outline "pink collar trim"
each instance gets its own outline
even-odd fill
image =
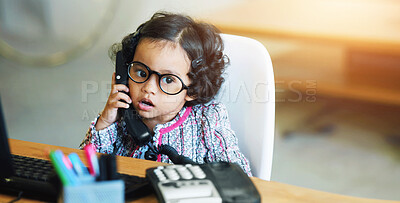
[[[182,117],[175,123],[168,127],[160,129],[159,132],[160,132],[159,141],[159,146],[161,142],[160,143],[162,135],[171,131],[182,124],[187,118],[189,115],[192,109],[191,105],[190,107],[187,107]]]
[[[160,129],[159,131],[160,133],[158,140],[158,146],[161,146],[162,138],[163,134],[167,133],[171,131],[182,124],[187,118],[189,115],[192,109],[192,107],[187,107],[182,117],[175,123],[168,127]],[[160,162],[161,162],[161,157],[160,153],[157,157],[157,161]]]

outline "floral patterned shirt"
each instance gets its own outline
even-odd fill
[[[200,164],[208,162],[224,161],[236,163],[240,166],[247,175],[252,176],[248,160],[244,156],[239,149],[237,137],[231,128],[226,108],[223,104],[213,101],[206,104],[201,104],[190,107],[183,107],[176,117],[172,120],[164,124],[157,124],[154,129],[154,135],[151,142],[155,146],[159,146],[163,143],[176,149],[179,154],[187,157]],[[144,159],[144,154],[149,149],[147,145],[140,147],[136,145],[131,137],[127,135],[126,124],[124,120],[118,120],[106,128],[98,131],[95,128],[98,117],[91,123],[89,130],[80,146],[81,150],[87,143],[93,143],[98,153],[105,153]],[[161,162],[172,163],[166,155],[158,155],[157,161]]]

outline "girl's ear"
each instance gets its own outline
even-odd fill
[[[194,97],[188,96],[186,93],[185,100],[187,101],[191,101],[195,99]]]

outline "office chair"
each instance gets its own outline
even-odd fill
[[[221,34],[222,39],[225,47],[224,52],[229,58],[230,64],[225,71],[225,81],[216,98],[219,101],[223,102],[227,107],[232,128],[235,132],[239,142],[240,149],[249,160],[253,175],[265,180],[270,180],[272,164],[273,154],[275,118],[275,89],[274,76],[272,64],[269,54],[264,46],[256,40],[244,37],[226,34]]]

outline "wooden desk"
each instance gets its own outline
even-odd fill
[[[287,86],[292,81],[303,82],[295,88],[306,92],[306,80],[313,80],[318,85],[317,94],[368,101],[400,106],[400,1],[393,0],[254,0],[252,1],[242,1],[207,14],[203,13],[197,17],[217,26],[222,32],[250,37],[263,42],[269,51],[273,62],[276,81],[283,83]],[[282,48],[277,48],[271,45],[271,40],[279,41],[297,46],[296,49],[292,47],[282,52]]]
[[[266,181],[253,177],[251,178],[259,191],[261,195],[262,202],[324,202],[342,203],[346,202],[379,203],[377,202],[389,203],[395,201],[388,201],[367,199],[345,196],[324,192],[308,189],[272,181]],[[45,152],[51,149],[59,149],[66,153],[76,152],[81,158],[85,158],[81,150],[36,143],[12,139],[9,139],[11,151],[15,154],[33,157],[35,158],[48,159]],[[135,159],[126,157],[118,157],[118,169],[120,173],[123,173],[145,177],[145,168],[154,167],[162,164],[160,163],[151,161]],[[134,202],[157,202],[155,195],[151,195]],[[15,197],[0,194],[0,202],[8,202],[15,198]],[[38,202],[33,200],[23,199],[17,202]]]

